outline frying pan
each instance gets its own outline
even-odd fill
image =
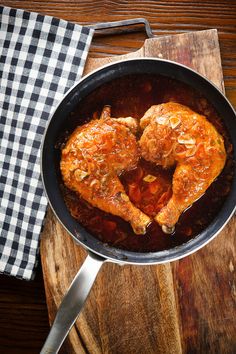
[[[104,262],[113,262],[121,264],[129,264],[142,265],[159,264],[176,260],[186,256],[196,251],[205,245],[217,235],[229,220],[235,210],[236,190],[236,178],[233,179],[231,190],[218,215],[206,229],[193,239],[186,243],[168,250],[155,252],[141,253],[118,249],[103,243],[85,230],[70,214],[65,204],[60,188],[59,156],[55,145],[64,127],[70,113],[74,111],[80,101],[103,84],[124,76],[141,74],[161,75],[178,80],[201,92],[215,108],[228,130],[234,150],[234,160],[236,156],[236,115],[231,105],[224,95],[208,80],[196,72],[183,65],[171,61],[153,58],[126,60],[107,65],[89,74],[71,88],[64,97],[55,110],[47,127],[42,145],[41,164],[41,170],[44,187],[51,207],[60,222],[77,243],[88,251],[88,255],[84,263],[74,279],[60,306],[52,327],[41,353],[57,353],[83,306],[99,270]]]

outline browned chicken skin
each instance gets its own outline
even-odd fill
[[[150,218],[143,213],[132,204],[124,189],[118,177],[123,171],[132,169],[136,166],[139,158],[139,151],[135,136],[131,133],[137,130],[137,123],[135,119],[130,117],[126,118],[110,118],[110,107],[106,106],[103,111],[100,119],[93,120],[86,124],[78,128],[73,132],[62,151],[61,163],[60,166],[64,182],[67,187],[77,192],[87,201],[92,205],[99,208],[104,211],[119,216],[130,223],[135,233],[140,234],[145,234],[147,225],[150,223]]]
[[[173,194],[167,205],[156,215],[155,220],[161,225],[164,232],[168,233],[172,233],[177,222],[182,212],[203,195],[210,185],[223,169],[226,159],[226,155],[223,138],[216,130],[214,126],[203,116],[196,113],[187,107],[177,103],[170,102],[151,107],[145,114],[140,122],[141,128],[144,130],[139,143],[141,148],[142,157],[147,160],[153,162],[166,168],[176,165],[172,184]]]

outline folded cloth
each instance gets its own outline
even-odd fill
[[[47,204],[40,177],[40,146],[46,123],[50,115],[67,90],[81,77],[94,31],[86,27],[48,16],[0,6],[0,157],[0,195],[1,199],[0,214],[0,272],[25,279],[32,279],[37,259],[40,233],[45,215]]]

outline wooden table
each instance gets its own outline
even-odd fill
[[[155,35],[171,34],[203,29],[218,28],[226,91],[226,94],[236,108],[236,4],[229,0],[211,1],[200,1],[196,3],[192,1],[138,1],[72,1],[19,1],[3,0],[2,3],[7,6],[17,7],[52,15],[80,23],[86,23],[118,20],[137,17],[145,17],[149,20]],[[29,283],[0,275],[0,353],[38,353],[49,329],[41,269],[39,267],[36,279]],[[125,34],[120,33],[117,35],[96,37],[93,42],[90,55],[96,57],[128,53],[141,47],[145,38],[145,34],[141,32]],[[231,337],[225,340],[232,340]]]

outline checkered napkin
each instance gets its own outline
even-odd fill
[[[49,117],[57,104],[66,92],[81,76],[93,34],[93,30],[79,25],[55,18],[8,7],[0,7],[0,149],[0,196],[1,200],[0,211],[0,272],[25,279],[33,279],[38,252],[39,238],[45,214],[47,204],[40,177],[40,146],[45,127]]]

